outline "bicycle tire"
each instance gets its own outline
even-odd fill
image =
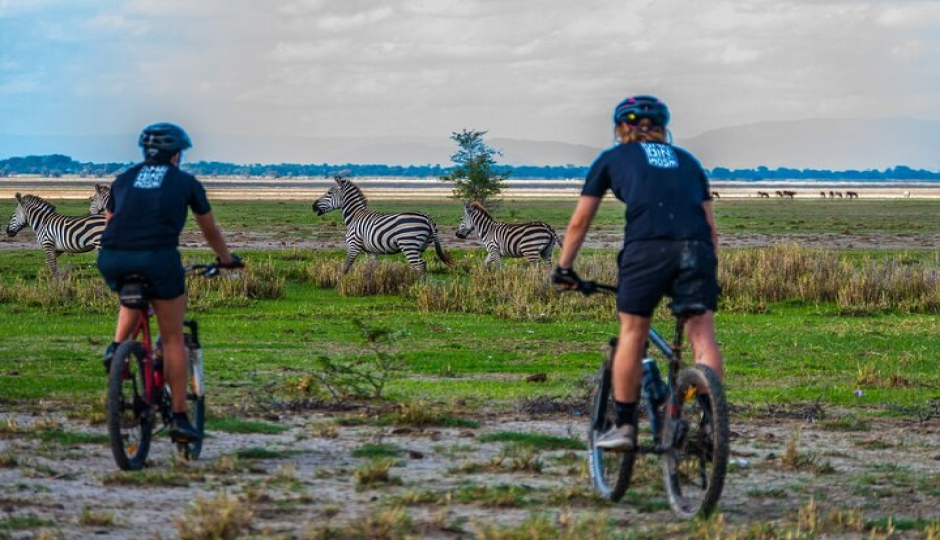
[[[595,446],[596,439],[613,425],[615,416],[610,361],[608,360],[602,365],[597,376],[593,393],[590,423],[588,430],[588,467],[593,486],[598,495],[613,502],[618,502],[623,498],[630,484],[636,456],[636,451],[619,452],[602,449]]]
[[[144,466],[149,450],[154,421],[153,412],[144,399],[145,386],[143,364],[144,353],[143,346],[138,342],[129,340],[124,342],[117,348],[111,361],[107,399],[108,431],[112,453],[119,468],[123,470],[140,470]]]
[[[186,392],[187,414],[190,419],[192,424],[199,433],[201,437],[195,441],[177,442],[177,450],[184,459],[191,460],[197,460],[201,453],[204,438],[205,418],[205,396],[196,394],[191,353],[192,338],[190,334],[185,334],[184,338],[187,354],[190,355],[189,368],[189,375],[187,378],[187,388]]]
[[[714,511],[723,490],[729,454],[729,435],[727,405],[722,386],[714,372],[706,366],[700,364],[681,371],[678,377],[675,391],[678,398],[679,407],[667,406],[666,437],[671,438],[670,448],[662,455],[664,479],[670,505],[675,513],[683,518],[706,517]],[[708,400],[699,398],[708,395]]]

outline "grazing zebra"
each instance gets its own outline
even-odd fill
[[[488,254],[484,262],[487,266],[494,262],[498,268],[501,264],[501,257],[525,257],[530,264],[538,264],[540,260],[549,263],[551,259],[551,253],[556,241],[561,247],[561,241],[552,227],[544,222],[534,222],[515,224],[497,222],[480,202],[475,202],[464,206],[464,213],[456,234],[460,238],[465,238],[475,230]]]
[[[391,214],[376,213],[368,209],[366,199],[362,191],[344,176],[337,175],[333,178],[337,185],[330,188],[325,195],[316,200],[312,210],[319,216],[336,209],[341,209],[346,227],[345,241],[347,246],[347,255],[342,269],[343,274],[348,272],[357,256],[364,251],[374,257],[378,254],[391,254],[403,252],[410,266],[417,271],[424,272],[427,267],[421,255],[433,241],[437,257],[448,266],[453,262],[440,245],[436,223],[428,216],[422,213],[410,212]]]
[[[14,237],[25,225],[31,227],[36,235],[36,239],[46,254],[46,261],[53,275],[58,277],[57,257],[62,253],[82,253],[100,247],[100,239],[105,226],[105,217],[100,215],[78,216],[67,216],[56,213],[56,207],[38,196],[28,195],[22,196],[16,193],[17,206],[7,228],[7,236]]]
[[[110,185],[101,183],[97,183],[95,186],[95,194],[91,197],[90,210],[90,214],[95,215],[100,214],[104,214],[106,210],[108,201],[110,200]]]

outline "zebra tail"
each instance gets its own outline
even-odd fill
[[[562,238],[557,234],[555,234],[555,242],[557,243],[558,247],[563,249],[563,245]]]
[[[440,243],[437,235],[435,232],[434,241],[435,251],[438,257],[443,263],[449,267],[453,267],[454,262],[452,258],[449,254],[445,252]]]

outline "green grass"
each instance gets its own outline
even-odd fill
[[[579,439],[570,437],[561,437],[536,433],[510,432],[497,432],[483,435],[476,439],[480,442],[508,442],[536,450],[582,450],[586,448],[586,444]]]
[[[395,331],[389,351],[405,361],[405,376],[391,381],[384,395],[397,402],[455,403],[437,425],[471,426],[473,410],[481,406],[512,409],[522,398],[582,396],[584,380],[602,360],[605,343],[617,330],[612,299],[600,297],[579,301],[565,320],[549,318],[541,322],[508,320],[486,313],[420,312],[411,296],[341,296],[336,290],[316,288],[307,281],[307,268],[321,260],[341,261],[341,250],[291,250],[291,240],[319,235],[342,236],[334,224],[339,215],[317,219],[306,202],[294,201],[258,203],[219,201],[214,207],[224,231],[269,233],[287,242],[285,250],[242,253],[249,264],[270,263],[287,281],[282,298],[251,301],[236,307],[195,307],[190,313],[201,322],[210,413],[207,430],[247,433],[277,433],[285,428],[274,423],[242,421],[245,411],[266,411],[303,402],[289,386],[314,368],[317,355],[354,359],[367,353],[354,318]],[[940,373],[933,366],[940,343],[940,322],[934,313],[908,314],[889,310],[859,317],[845,317],[834,304],[785,301],[768,303],[763,313],[720,311],[717,316],[718,337],[726,360],[726,389],[731,403],[753,409],[811,402],[852,409],[861,421],[874,414],[917,415],[940,397]],[[99,359],[113,332],[114,310],[90,310],[68,305],[51,309],[0,301],[0,392],[5,407],[37,410],[41,402],[68,404],[70,408],[100,409],[106,385]],[[723,232],[836,232],[851,217],[852,234],[936,234],[940,223],[930,217],[940,212],[940,201],[792,201],[719,200],[715,209]],[[39,249],[0,249],[0,288],[34,282],[44,265]],[[507,201],[499,211],[504,219],[512,212],[519,220],[543,218],[562,230],[573,205],[573,200]],[[374,206],[381,210],[422,209],[434,215],[443,226],[456,226],[461,211],[457,202],[445,201],[377,201]],[[94,254],[64,255],[59,264],[94,286],[100,286],[94,267]],[[605,201],[595,230],[619,231],[623,207]],[[935,265],[935,256],[925,251],[845,253],[847,257],[892,256]],[[434,264],[428,282],[445,283],[462,275]],[[671,334],[672,321],[660,312],[654,322],[664,335]],[[208,250],[184,251],[184,260],[210,260]],[[579,317],[579,306],[590,307],[600,302],[597,316]],[[524,377],[536,373],[550,374],[545,383],[528,384]],[[587,250],[613,262],[616,250]],[[454,251],[463,260],[470,252]],[[833,430],[853,426],[832,424]]]
[[[267,434],[277,434],[288,430],[288,427],[276,424],[266,422],[246,420],[232,417],[222,418],[215,418],[209,417],[206,422],[206,431],[218,431],[230,433],[248,434],[252,433]]]

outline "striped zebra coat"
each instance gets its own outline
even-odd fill
[[[361,190],[345,177],[339,175],[334,177],[335,184],[326,194],[315,201],[312,209],[318,216],[341,208],[346,229],[345,238],[347,254],[342,270],[343,274],[348,272],[357,256],[363,251],[374,257],[379,254],[391,254],[403,252],[410,266],[417,271],[424,272],[427,267],[422,257],[424,251],[433,242],[438,258],[449,266],[453,261],[440,245],[436,223],[426,214],[415,212],[388,214],[374,212],[368,209],[366,199]]]
[[[104,214],[106,211],[107,205],[110,199],[110,184],[98,183],[95,186],[95,193],[91,198],[89,213],[93,215],[100,214]]]
[[[551,226],[543,222],[532,222],[516,224],[497,222],[480,202],[464,205],[464,213],[456,234],[460,238],[467,238],[474,230],[488,253],[484,263],[488,266],[492,263],[500,266],[502,257],[524,257],[532,264],[538,264],[540,260],[550,264],[552,250],[556,242],[561,246],[561,240]]]
[[[67,216],[56,213],[56,207],[38,196],[28,195],[22,196],[16,193],[17,206],[7,228],[7,235],[13,237],[25,226],[31,227],[35,233],[36,239],[46,254],[46,261],[53,275],[58,276],[57,258],[62,253],[82,253],[100,247],[100,239],[105,227],[105,217],[100,215],[78,216]]]

